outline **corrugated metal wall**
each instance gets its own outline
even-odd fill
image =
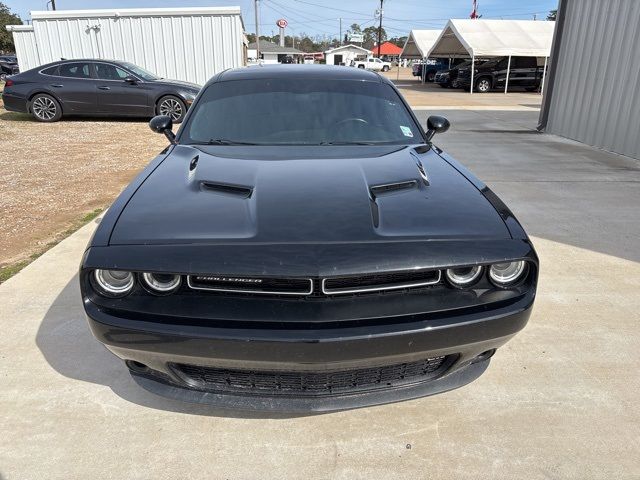
[[[33,28],[29,26],[14,26],[11,30],[14,40],[19,67],[21,71],[25,71],[35,67],[41,64]]]
[[[548,117],[545,131],[563,136],[610,151],[640,159],[640,0],[562,0],[561,12],[564,8],[564,26],[561,36],[557,58],[552,59],[556,64],[556,71],[550,91],[551,97],[548,103]]]
[[[33,19],[33,24],[36,42],[39,50],[41,64],[66,58],[99,58],[129,61],[155,73],[162,77],[189,81],[203,84],[215,74],[225,69],[243,65],[243,27],[240,15],[168,15],[164,16],[119,16]]]

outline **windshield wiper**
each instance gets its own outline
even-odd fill
[[[257,145],[256,143],[237,141],[221,138],[223,139],[212,139],[207,142],[207,145]]]

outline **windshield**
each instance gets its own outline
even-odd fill
[[[206,88],[181,132],[180,143],[201,144],[312,145],[381,144],[400,144],[423,143],[419,128],[393,88],[385,83],[367,81],[312,79],[257,79],[222,82],[215,83]]]
[[[154,74],[134,64],[126,62],[121,62],[121,65],[126,68],[132,72],[137,76],[146,81],[151,81],[158,80],[161,78]]]

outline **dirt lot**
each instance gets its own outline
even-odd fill
[[[148,129],[146,121],[103,121],[92,119],[67,120],[53,124],[44,124],[33,121],[30,116],[8,112],[0,108],[0,205],[0,267],[15,263],[42,249],[85,215],[95,209],[107,207],[122,189],[166,144],[164,137],[154,134]]]

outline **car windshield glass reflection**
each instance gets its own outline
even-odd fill
[[[357,145],[410,144],[423,142],[419,128],[393,88],[385,83],[336,80],[257,79],[214,83],[206,89],[182,132],[180,142],[185,144],[266,145]]]
[[[134,64],[126,62],[122,62],[122,66],[123,66],[132,72],[137,76],[146,81],[151,81],[158,80],[161,78],[154,74]]]

